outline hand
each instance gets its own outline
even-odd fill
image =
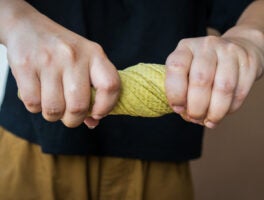
[[[176,113],[181,114],[183,118],[194,123],[204,125],[210,128],[214,127],[229,113],[236,111],[242,105],[252,86],[256,79],[260,77],[263,71],[264,59],[264,38],[262,33],[243,27],[232,29],[221,37],[211,36],[197,38],[185,39],[180,41],[175,51],[170,54],[166,62],[166,92],[169,104]]]
[[[50,122],[61,120],[67,127],[75,127],[81,124],[84,120],[89,127],[94,127],[98,124],[99,120],[108,114],[114,106],[119,96],[119,92],[120,82],[118,74],[114,66],[108,59],[103,50],[99,45],[80,36],[68,30],[52,21],[32,8],[28,6],[27,14],[20,17],[12,27],[9,27],[9,33],[6,42],[9,63],[13,74],[17,82],[21,99],[28,110],[33,113],[42,112],[43,117]],[[90,108],[91,85],[96,89],[95,104]],[[91,109],[91,117],[87,119],[87,113]]]

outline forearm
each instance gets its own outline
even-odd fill
[[[33,7],[23,0],[0,0],[0,43],[6,45],[8,36],[12,30],[13,27],[27,15],[29,15],[34,12],[37,12]]]
[[[258,0],[256,1],[255,1],[250,5],[248,7],[242,14],[238,20],[236,25],[232,28],[227,31],[223,36],[228,36],[228,37],[232,36],[236,36],[245,37],[249,39],[251,39],[257,43],[262,41],[260,40],[264,40],[264,22],[263,24],[264,18],[264,0]]]
[[[238,41],[251,46],[251,49],[255,48],[258,53],[257,57],[260,58],[258,63],[253,63],[259,66],[258,70],[259,69],[257,73],[256,78],[258,78],[263,74],[264,52],[264,22],[263,24],[264,18],[264,0],[259,0],[255,1],[243,12],[236,25],[230,29],[225,33],[224,33],[222,37],[233,40],[233,42],[234,42]],[[250,59],[255,59],[255,56]]]
[[[264,0],[258,0],[256,1],[255,1],[250,5],[248,7],[242,14],[238,20],[236,25],[232,28],[227,31],[223,36],[229,36],[227,37],[236,36],[245,37],[248,39],[250,39],[256,43],[260,42],[264,42],[264,22],[263,24],[264,18]]]
[[[263,24],[264,18],[264,0],[256,0],[258,1],[254,1],[243,13],[239,19],[237,23],[238,26],[245,26],[243,25],[249,26],[253,28],[255,28],[259,30],[263,33],[264,33],[264,22]]]

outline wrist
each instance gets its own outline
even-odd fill
[[[263,76],[264,68],[264,30],[259,27],[248,25],[239,25],[230,29],[224,34],[221,36],[225,39],[233,42],[237,44],[245,49],[251,62],[251,64],[256,66],[257,67],[256,76],[256,80]]]
[[[28,16],[32,14],[34,12],[36,12],[36,10],[26,2],[22,0],[0,0],[0,28],[1,26],[0,33],[0,43],[6,45],[8,40],[9,34],[10,36],[12,32],[15,32],[14,28]]]
[[[223,38],[230,39],[241,39],[246,40],[262,48],[263,48],[264,44],[264,29],[261,29],[261,28],[248,25],[237,25],[230,29],[225,32],[222,36]]]

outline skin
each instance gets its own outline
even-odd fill
[[[119,95],[120,81],[117,71],[105,54],[102,48],[99,44],[88,40],[66,29],[40,13],[24,1],[15,0],[0,1],[1,14],[0,27],[6,27],[0,31],[0,42],[4,44],[7,48],[8,59],[10,66],[18,85],[20,96],[28,111],[35,113],[42,112],[43,117],[50,122],[61,120],[67,127],[75,127],[84,122],[91,128],[94,128],[102,117],[106,116],[112,109],[117,101]],[[95,104],[90,109],[90,102],[91,84],[96,90]],[[91,110],[91,117],[86,117],[89,110]]]
[[[113,65],[108,59],[100,45],[86,39],[62,27],[37,11],[23,0],[0,0],[0,27],[6,27],[0,30],[0,42],[7,47],[8,59],[19,88],[21,99],[29,111],[34,113],[41,112],[44,118],[50,122],[60,120],[68,127],[76,127],[84,121],[91,129],[97,126],[100,119],[107,115],[114,106],[119,96],[120,82],[117,72]],[[254,3],[245,11],[236,25],[221,36],[210,36],[198,38],[191,38],[180,41],[177,47],[168,57],[166,63],[166,93],[170,106],[186,120],[213,128],[228,114],[237,110],[243,103],[253,84],[263,74],[264,52],[264,29],[263,25],[264,17],[264,0],[259,0]],[[90,88],[91,84],[97,89],[95,104],[91,109],[90,105]],[[91,117],[86,119],[87,110],[91,110]]]
[[[221,36],[209,36],[197,38],[182,39],[176,48],[168,57],[166,63],[166,80],[165,84],[167,97],[170,105],[175,112],[182,115],[185,120],[204,125],[209,128],[214,128],[227,115],[239,109],[243,103],[255,81],[260,78],[263,72],[264,62],[264,1],[259,0],[254,2],[246,9],[236,25]]]

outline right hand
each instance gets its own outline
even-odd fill
[[[79,125],[84,121],[88,126],[93,128],[98,124],[99,120],[108,114],[112,109],[117,101],[119,95],[120,81],[117,71],[113,65],[108,59],[103,50],[99,45],[80,36],[66,29],[40,13],[23,1],[25,5],[24,9],[28,9],[24,14],[17,19],[9,29],[5,44],[7,48],[8,60],[19,89],[20,97],[29,112],[35,113],[42,112],[43,117],[50,122],[61,120],[67,127],[75,127]],[[91,85],[96,89],[95,104],[90,108]],[[87,113],[91,109],[91,117],[87,118]]]

